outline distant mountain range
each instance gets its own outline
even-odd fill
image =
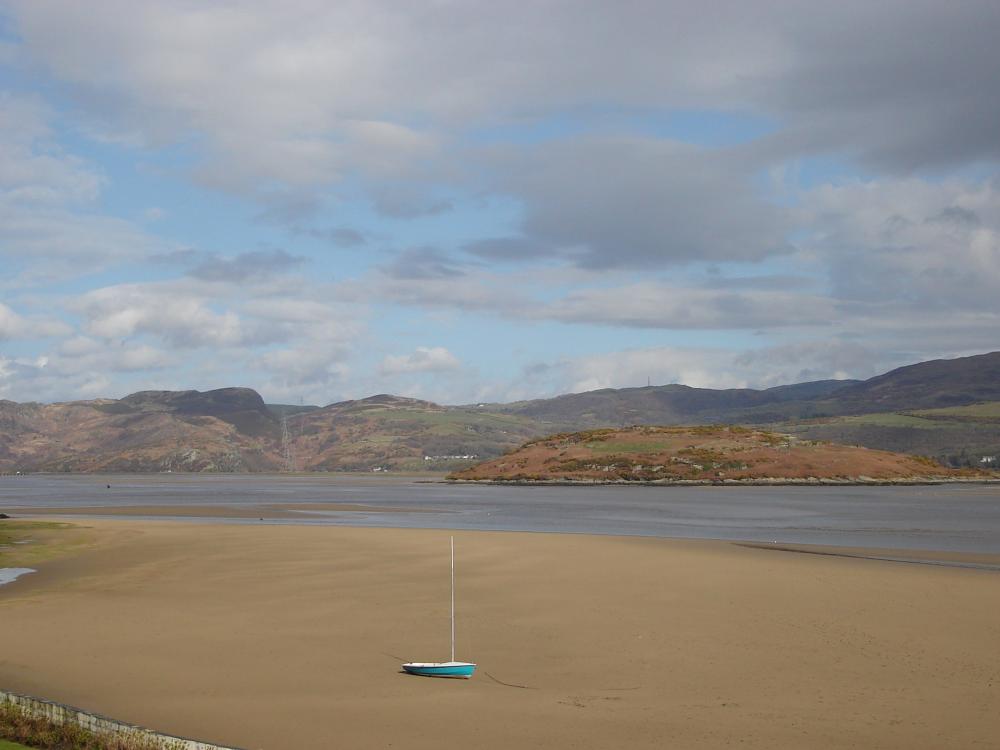
[[[551,421],[614,425],[635,424],[728,423],[740,422],[759,423],[893,411],[950,407],[1000,399],[1000,351],[958,359],[930,361],[903,367],[865,381],[845,380],[826,380],[781,386],[764,390],[744,389],[713,390],[676,385],[623,389],[606,389],[497,406],[498,411]]]
[[[959,359],[930,361],[904,367],[864,381],[824,380],[769,388],[713,390],[674,385],[602,390],[507,404],[448,406],[385,394],[321,407],[265,404],[259,393],[242,387],[207,391],[145,391],[122,398],[50,404],[0,402],[0,471],[115,471],[226,471],[451,470],[502,454],[529,439],[547,434],[606,426],[732,423],[760,425],[804,437],[928,455],[956,465],[981,465],[983,457],[1000,456],[1000,351]]]

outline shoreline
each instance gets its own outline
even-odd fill
[[[732,487],[762,486],[767,487],[840,486],[929,486],[959,484],[964,485],[987,485],[1000,484],[1000,478],[935,478],[871,479],[855,478],[851,479],[819,478],[800,478],[723,479],[715,480],[627,480],[571,479],[478,479],[448,478],[441,480],[441,484],[471,484],[509,486],[600,486],[713,487]]]
[[[446,527],[339,526],[332,524],[300,524],[304,527],[361,529],[372,531],[384,529],[397,531],[499,534],[521,534],[604,538],[660,540],[664,542],[721,544],[760,550],[909,564],[922,564],[1000,572],[1000,552],[965,551],[942,549],[902,548],[848,544],[765,541],[749,538],[662,536],[658,535],[567,531],[535,531],[519,529],[450,529]],[[185,515],[174,515],[175,508],[163,506],[121,507],[70,508],[29,509],[33,512],[10,519],[30,523],[52,517],[67,520],[67,524],[95,521],[99,523],[170,523],[215,526],[237,525],[249,528],[258,525],[244,523],[260,517],[248,509],[202,506]],[[266,522],[287,520],[282,516],[265,517],[261,519]],[[232,510],[231,514],[213,514],[217,510]],[[414,510],[401,512],[425,513],[429,511]],[[281,524],[286,528],[298,526]]]
[[[375,482],[459,485],[465,484],[532,486],[674,486],[684,487],[705,486],[925,486],[958,484],[963,485],[987,485],[1000,484],[1000,476],[960,477],[909,477],[894,479],[856,477],[846,478],[824,477],[767,477],[748,479],[687,480],[683,479],[633,480],[573,479],[504,479],[500,478],[478,479],[452,478],[444,472],[173,472],[40,472],[0,473],[0,479],[39,477],[60,479],[141,478],[165,480],[173,479],[256,478],[279,479],[327,479],[331,481],[368,479]]]

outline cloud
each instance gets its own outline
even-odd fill
[[[747,276],[725,276],[718,272],[710,273],[701,281],[700,286],[706,289],[796,291],[806,290],[819,286],[819,280],[808,276],[785,274],[770,274]]]
[[[237,285],[183,278],[170,281],[115,285],[57,301],[79,318],[78,331],[62,324],[52,335],[63,337],[53,342],[51,350],[28,357],[5,357],[7,374],[0,378],[0,393],[23,400],[58,399],[116,395],[142,389],[208,388],[239,384],[257,388],[272,399],[328,401],[343,388],[351,371],[349,363],[364,327],[363,306],[348,309],[331,300],[329,292],[317,284],[295,279],[253,280]],[[20,315],[14,319],[19,327],[31,319]],[[0,309],[0,322],[10,319]]]
[[[731,365],[739,371],[753,374],[751,381],[758,387],[771,387],[788,384],[830,379],[866,379],[913,361],[892,351],[851,341],[827,340],[798,342],[745,351],[735,355]]]
[[[130,223],[110,217],[76,213],[59,209],[45,210],[41,209],[27,210],[0,203],[0,257],[4,257],[8,275],[20,270],[25,276],[27,284],[55,280],[97,272],[112,264],[140,260],[146,255],[162,249],[164,243],[144,234]]]
[[[405,123],[378,116],[373,105],[397,62],[383,59],[393,43],[370,24],[391,32],[369,9],[348,6],[322,8],[307,0],[286,8],[260,3],[242,8],[178,6],[120,3],[93,6],[87,14],[71,3],[57,3],[48,9],[15,2],[10,8],[26,53],[75,90],[78,102],[92,118],[91,130],[110,140],[155,147],[169,143],[187,143],[201,158],[193,173],[202,184],[254,197],[301,217],[302,202],[282,200],[300,189],[330,184],[359,169],[378,177],[394,177],[434,152],[436,138]]]
[[[305,399],[311,403],[329,403],[336,400],[348,384],[352,370],[350,362],[365,330],[362,309],[341,306],[327,290],[315,290],[307,286],[299,288],[299,295],[274,295],[267,299],[256,300],[248,306],[260,325],[274,333],[274,348],[251,351],[246,369],[261,379],[259,387],[271,399],[280,399],[290,403]]]
[[[53,371],[46,357],[31,359],[10,358],[0,355],[0,398],[27,401],[45,401],[73,400],[83,398],[94,398],[106,395],[111,385],[111,381],[103,371],[77,370],[73,372]]]
[[[191,276],[208,281],[229,282],[241,282],[253,277],[266,277],[270,275],[284,273],[302,264],[306,259],[301,256],[294,256],[282,249],[266,251],[255,251],[243,253],[231,258],[212,257],[203,261],[187,273]]]
[[[240,4],[10,1],[5,5],[13,40],[0,49],[20,88],[60,95],[58,109],[31,95],[0,94],[0,337],[72,336],[56,319],[78,317],[72,337],[38,360],[48,341],[21,348],[30,358],[7,358],[8,372],[54,375],[90,339],[112,367],[163,363],[158,352],[226,351],[216,367],[258,367],[278,393],[347,388],[365,316],[374,304],[502,317],[506,326],[529,326],[537,320],[648,331],[753,331],[785,347],[803,338],[853,343],[885,361],[995,347],[1000,298],[1000,197],[993,177],[1000,156],[1000,5],[974,0],[956,5],[846,0],[817,14],[814,7],[718,0],[705,13],[677,0],[619,7],[595,0],[543,3],[526,16],[485,0],[455,4],[248,2]],[[291,273],[304,262],[296,246],[225,256],[210,247],[180,248],[106,212],[131,186],[108,180],[134,157],[169,160],[180,153],[188,178],[253,203],[244,214],[293,229],[286,240],[314,239],[342,248],[404,247],[388,256],[340,252],[339,285]],[[816,351],[770,350],[771,362],[690,354],[696,366],[662,370],[693,378],[702,366],[732,367],[739,380],[842,371],[860,366],[845,343],[836,363]],[[183,206],[159,205],[168,193],[137,196],[138,220],[163,232],[184,222]],[[31,301],[24,289],[95,274]],[[602,369],[578,367],[565,384],[605,381]],[[866,176],[799,189],[829,180],[828,164]],[[774,190],[765,174],[803,171],[782,190]],[[115,154],[107,171],[79,154]],[[632,354],[636,373],[654,361],[649,354]],[[79,139],[99,140],[101,148],[83,151]],[[550,362],[545,378],[570,371]],[[81,389],[102,381],[70,376]]]
[[[216,179],[203,173],[196,176],[197,181],[207,187],[243,193],[263,206],[254,217],[255,221],[264,224],[295,226],[318,215],[323,207],[323,200],[316,191],[301,187],[284,187],[265,182],[263,187],[254,187],[257,183],[251,179],[243,179],[223,168],[224,179]]]
[[[766,388],[792,383],[831,379],[866,378],[912,361],[852,342],[833,339],[822,342],[804,342],[746,350],[702,347],[657,347],[634,349],[531,363],[503,395],[507,398],[523,398],[525,394],[581,392],[603,388],[643,387],[650,383],[654,385],[680,384],[700,388]]]
[[[74,305],[85,320],[85,329],[91,335],[106,339],[119,340],[138,335],[152,335],[176,347],[184,348],[237,346],[251,343],[254,338],[245,321],[232,311],[216,312],[204,298],[171,283],[151,283],[147,284],[126,284],[94,290],[83,295]]]
[[[228,171],[235,182],[261,180],[300,185],[329,182],[350,168],[376,175],[405,173],[440,152],[440,134],[458,126],[586,109],[737,111],[772,118],[785,133],[780,147],[848,150],[871,162],[896,168],[997,159],[998,106],[993,92],[1000,54],[991,34],[1000,21],[1000,10],[990,0],[970,0],[957,6],[891,0],[877,4],[848,0],[817,15],[814,8],[772,0],[753,4],[719,0],[705,13],[695,13],[681,0],[618,8],[596,0],[548,4],[524,16],[484,1],[444,6],[377,2],[324,5],[310,0],[218,6],[113,2],[83,6],[71,0],[41,3],[15,0],[7,3],[27,53],[70,86],[99,122],[149,144],[190,139],[192,129],[208,136],[201,147],[210,171],[221,180]]]
[[[220,287],[219,283],[188,279],[115,285],[90,291],[71,301],[68,305],[83,318],[83,330],[92,336],[110,340],[120,340],[135,336],[151,336],[179,349],[237,347],[245,349],[306,341],[343,343],[355,337],[361,328],[361,321],[329,298],[329,290],[318,284],[279,278]]]
[[[342,127],[352,142],[354,150],[361,155],[358,165],[375,178],[396,178],[407,175],[415,162],[424,161],[438,154],[439,144],[437,136],[395,122],[372,120],[347,120]]]
[[[441,214],[453,209],[452,201],[435,196],[424,186],[416,184],[396,183],[373,186],[372,191],[373,203],[376,210],[385,217],[408,219]]]
[[[395,375],[407,373],[420,373],[427,372],[438,373],[457,369],[461,366],[459,360],[444,347],[417,347],[414,352],[404,355],[390,355],[385,357],[380,367],[380,374],[385,375]]]
[[[291,229],[294,234],[301,235],[328,242],[336,246],[349,248],[365,245],[368,240],[364,233],[349,227],[335,227],[323,229],[308,227],[293,226]]]
[[[289,400],[303,398],[307,395],[313,400],[323,403],[330,402],[329,393],[330,387],[342,386],[350,371],[345,361],[347,354],[344,349],[337,347],[319,347],[311,345],[267,352],[254,359],[254,364],[270,375],[263,387],[273,397],[282,397]]]
[[[662,139],[589,137],[545,144],[523,153],[505,154],[500,187],[524,203],[523,242],[479,245],[479,251],[512,250],[523,257],[532,245],[539,254],[565,258],[586,268],[659,268],[694,261],[755,261],[791,251],[785,237],[789,225],[780,208],[763,200],[752,185],[750,164],[741,165],[734,154],[709,150]]]
[[[972,183],[953,179],[935,183],[912,179],[858,181],[822,186],[804,193],[799,221],[803,228],[802,247],[828,267],[834,295],[838,298],[885,311],[884,315],[933,312],[943,318],[967,312],[1000,315],[996,300],[1000,299],[1000,193],[995,182]]]
[[[162,251],[163,243],[151,237],[129,222],[91,212],[106,184],[106,178],[96,166],[65,151],[57,144],[50,122],[54,113],[37,98],[0,92],[0,253],[5,273],[0,285],[39,284],[99,271],[111,264],[138,259],[151,252]]]
[[[0,302],[0,341],[18,339],[42,338],[65,335],[70,331],[69,327],[60,321],[49,318],[29,317],[23,316],[8,306]]]
[[[28,206],[45,207],[70,203],[85,203],[96,199],[106,180],[93,166],[72,155],[61,152],[53,143],[53,133],[48,124],[53,114],[42,101],[34,97],[16,95],[0,91],[0,187],[0,197],[7,206]]]
[[[1000,6],[987,0],[974,0],[946,7],[933,3],[914,4],[901,0],[880,3],[846,2],[821,18],[804,6],[790,13],[780,39],[787,59],[775,79],[754,81],[755,98],[764,109],[780,114],[787,123],[786,132],[777,137],[783,149],[793,146],[812,151],[834,150],[857,157],[873,168],[901,172],[999,160],[1000,144],[994,135],[1000,127],[1000,101],[989,93],[1000,70],[1000,54],[993,33],[1000,21]],[[767,11],[778,11],[775,3]]]
[[[629,350],[569,359],[560,364],[569,393],[613,387],[634,387],[643,386],[650,382],[654,384],[678,383],[694,387],[717,388],[737,388],[748,387],[750,380],[745,373],[726,366],[732,363],[732,352],[704,349],[661,347],[661,348]]]
[[[217,257],[211,253],[187,247],[173,249],[148,256],[147,260],[152,263],[173,266],[184,266],[207,262]]]
[[[473,274],[468,271],[462,274],[463,267],[443,257],[439,266],[433,262],[423,267],[418,257],[404,255],[403,262],[398,265],[391,263],[372,274],[338,284],[334,293],[342,303],[367,304],[371,302],[417,308],[513,315],[536,304],[515,279],[487,272]]]
[[[78,335],[61,341],[55,353],[46,357],[46,365],[50,371],[62,371],[68,373],[84,369],[120,372],[135,372],[164,369],[176,364],[176,359],[165,351],[143,344],[137,345],[103,341]]]
[[[380,270],[387,276],[394,279],[414,280],[425,279],[446,279],[464,276],[465,272],[460,263],[441,251],[430,247],[420,247],[407,249],[398,254],[392,261],[381,266]]]
[[[54,351],[34,357],[11,358],[0,355],[0,398],[36,401],[71,400],[109,397],[122,386],[121,378],[143,377],[154,371],[168,370],[178,364],[176,358],[167,352],[144,344],[125,344],[118,342],[105,342],[81,336],[75,336],[60,343]],[[141,380],[142,385],[131,389],[138,390],[147,384]]]
[[[573,291],[561,299],[525,312],[529,316],[575,323],[683,330],[780,328],[796,326],[826,326],[839,317],[834,301],[821,296],[771,290],[719,290],[690,288],[655,282],[643,282],[614,287]]]
[[[481,240],[467,244],[462,248],[464,252],[486,260],[503,262],[508,261],[530,260],[544,257],[552,252],[553,249],[538,241],[522,237],[496,237]]]

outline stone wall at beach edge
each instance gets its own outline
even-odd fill
[[[75,724],[96,734],[106,734],[113,733],[144,737],[161,742],[165,750],[243,750],[232,746],[224,746],[160,733],[66,705],[51,701],[0,690],[0,704],[7,703],[19,707],[33,717],[46,719],[56,724]]]

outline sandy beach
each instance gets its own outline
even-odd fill
[[[400,661],[448,659],[448,532],[440,531],[86,519],[96,542],[0,589],[0,687],[72,704],[171,733],[256,749],[510,747],[601,748],[994,748],[1000,732],[1000,573],[777,551],[718,542],[517,533],[458,532],[458,657],[480,663],[472,681],[433,680],[400,674]]]

